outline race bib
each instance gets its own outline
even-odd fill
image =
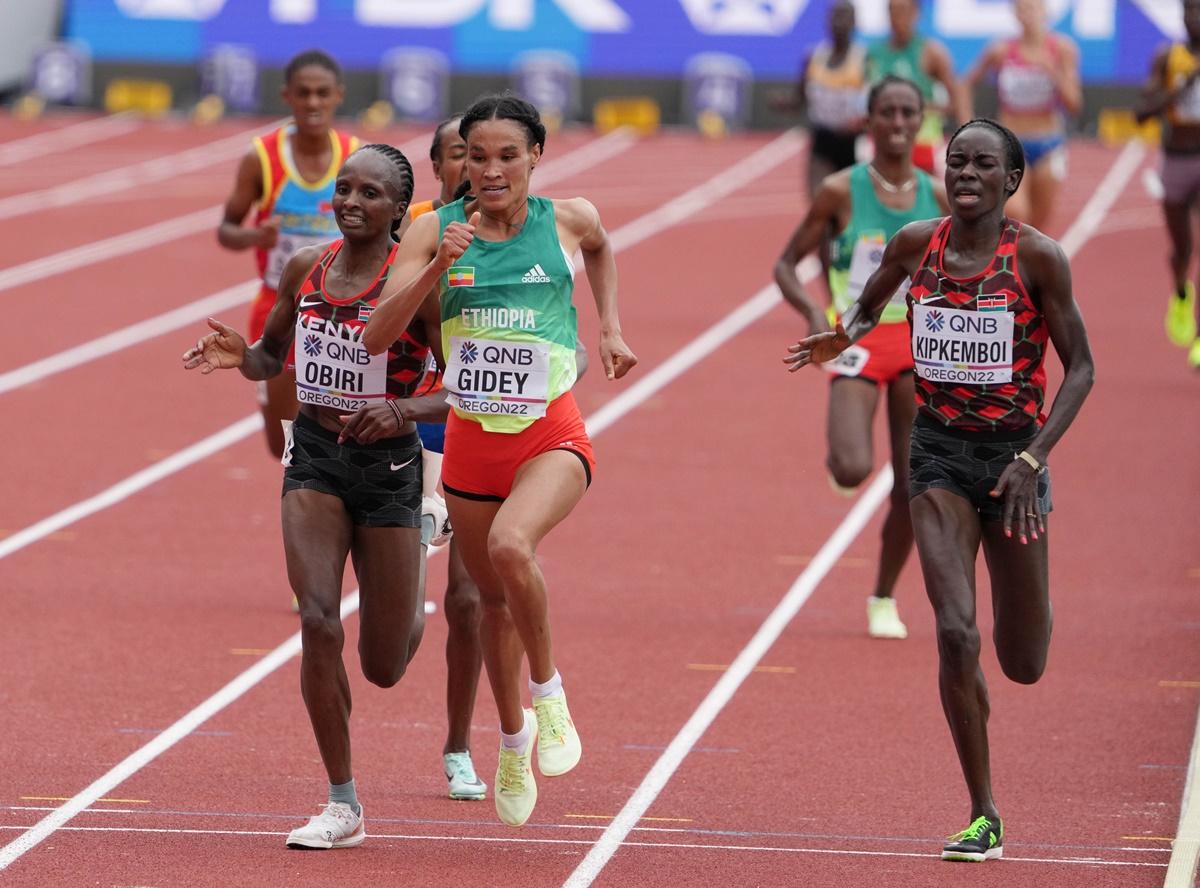
[[[297,321],[295,344],[297,398],[302,403],[348,411],[354,411],[378,399],[387,397],[387,352],[371,356],[361,342],[361,328],[353,329],[341,324],[337,325],[336,333],[326,332],[323,320],[312,320],[301,314]]]
[[[306,247],[329,242],[332,238],[327,235],[310,235],[290,234],[280,232],[275,246],[268,252],[266,268],[263,276],[265,285],[273,289],[277,289],[283,272],[288,262],[296,252]]]
[[[451,336],[447,368],[443,379],[451,404],[465,413],[480,415],[507,415],[539,419],[546,414],[551,344],[543,342],[522,342]]]
[[[810,80],[807,84],[806,93],[807,115],[813,124],[831,129],[844,129],[866,116],[866,96],[862,90],[842,87],[832,87]]]
[[[860,297],[871,275],[879,268],[887,242],[881,232],[872,232],[861,235],[854,245],[848,277],[847,295],[851,304]],[[904,304],[910,280],[906,278],[893,294],[889,301],[893,304]]]
[[[1035,112],[1053,107],[1057,93],[1052,75],[1043,70],[1027,66],[1010,64],[1003,67],[997,79],[997,86],[1004,105],[1015,111]]]
[[[825,371],[839,376],[855,377],[859,376],[869,360],[870,354],[866,348],[858,345],[851,345],[836,358],[821,365]]]
[[[974,385],[991,385],[1011,382],[1014,321],[1014,313],[997,311],[980,312],[915,304],[913,308],[912,333],[912,352],[917,375],[932,382]]]

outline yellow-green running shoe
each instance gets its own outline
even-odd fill
[[[1188,357],[1189,365],[1194,369],[1200,370],[1200,338],[1197,338],[1193,343],[1189,351]]]
[[[501,743],[495,782],[495,805],[498,816],[505,823],[511,826],[521,826],[527,821],[533,810],[537,799],[537,788],[532,769],[533,748],[537,743],[537,723],[532,711],[524,710],[525,723],[530,738],[522,750],[508,749]]]
[[[533,709],[537,719],[538,733],[538,747],[537,752],[539,769],[544,776],[560,776],[572,770],[581,759],[581,742],[568,709],[564,691],[560,690],[553,695],[533,698]]]
[[[1194,284],[1189,281],[1186,286],[1185,297],[1181,298],[1174,294],[1170,298],[1168,309],[1164,324],[1168,338],[1173,344],[1182,348],[1187,348],[1192,345],[1197,336],[1196,313],[1196,294]]]
[[[1001,858],[1003,854],[1003,825],[999,818],[993,820],[985,816],[979,816],[966,829],[948,838],[942,853],[942,860],[969,862],[983,862],[988,860]]]

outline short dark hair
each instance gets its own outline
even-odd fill
[[[414,177],[412,167],[406,156],[400,150],[389,144],[381,143],[372,143],[360,147],[354,154],[366,151],[371,151],[381,155],[391,163],[395,169],[396,180],[391,183],[396,189],[400,197],[400,201],[405,211],[411,201],[414,187]],[[398,219],[393,223],[392,233],[394,237],[403,219],[403,211]]]
[[[324,68],[333,74],[338,83],[342,83],[343,78],[341,69],[337,62],[327,53],[318,49],[311,49],[299,53],[291,58],[284,69],[284,80],[285,84],[291,81],[297,72],[303,68],[312,65]]]
[[[543,151],[545,145],[546,129],[535,106],[511,94],[506,93],[489,95],[476,100],[464,114],[459,129],[460,135],[466,140],[472,127],[477,123],[485,120],[500,119],[511,120],[523,126],[527,130],[529,147],[536,143]]]
[[[869,114],[873,110],[878,97],[888,86],[899,85],[906,86],[914,91],[918,98],[919,107],[923,112],[925,105],[925,98],[919,87],[914,81],[892,74],[886,74],[869,89],[867,100],[867,110]]]
[[[461,119],[461,115],[456,115],[445,119],[438,123],[434,130],[432,142],[429,153],[431,161],[436,162],[441,162],[441,138],[444,130],[452,124]]]
[[[958,128],[947,144],[946,155],[948,160],[951,147],[956,138],[964,131],[973,127],[982,127],[990,130],[1000,135],[1005,144],[1005,164],[1008,171],[1018,171],[1023,179],[1025,168],[1025,155],[1023,147],[1019,139],[1011,130],[991,118],[975,118],[965,123]],[[1015,194],[1017,187],[1009,195]],[[1021,180],[1018,180],[1018,189]]]

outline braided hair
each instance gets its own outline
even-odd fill
[[[481,121],[497,119],[511,120],[524,127],[527,132],[529,148],[536,144],[543,150],[545,146],[546,129],[535,106],[511,94],[492,94],[476,100],[464,114],[459,127],[459,133],[466,141],[472,127]]]
[[[382,156],[389,161],[394,168],[394,176],[390,178],[389,184],[395,189],[402,211],[392,225],[392,237],[397,240],[396,235],[412,197],[414,186],[414,177],[411,165],[403,152],[391,145],[383,143],[372,143],[359,147],[354,154],[366,151],[372,151]]]
[[[1011,192],[1006,192],[1006,196],[1010,197],[1015,194],[1024,175],[1025,167],[1025,155],[1023,147],[1017,136],[1009,129],[996,121],[989,118],[976,118],[969,121],[958,128],[947,144],[946,154],[948,159],[951,146],[956,138],[965,130],[972,127],[982,127],[990,130],[1001,137],[1005,145],[1005,163],[1007,171],[1016,171],[1021,174],[1016,185]]]
[[[333,74],[339,85],[343,82],[342,70],[339,65],[330,55],[319,49],[311,49],[299,53],[290,59],[284,70],[284,80],[285,84],[291,81],[297,72],[303,68],[312,65],[324,68]]]
[[[925,103],[924,96],[916,83],[911,80],[889,73],[876,82],[868,92],[866,108],[869,114],[873,110],[878,98],[887,87],[895,85],[901,85],[909,88],[917,95],[919,111],[924,111]]]

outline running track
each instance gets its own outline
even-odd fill
[[[861,535],[843,523],[854,504],[831,493],[822,472],[825,381],[819,371],[788,376],[778,359],[801,325],[766,289],[772,264],[799,213],[799,139],[767,132],[714,143],[671,132],[633,144],[603,145],[584,130],[551,137],[547,159],[565,158],[550,196],[589,195],[618,243],[623,327],[642,364],[620,385],[590,373],[577,391],[596,433],[600,468],[593,492],[543,547],[559,656],[587,753],[571,777],[543,781],[534,820],[519,832],[497,824],[491,805],[446,801],[441,771],[444,623],[431,616],[422,651],[398,688],[381,692],[353,674],[356,769],[372,838],[354,852],[287,853],[281,837],[323,801],[324,781],[298,692],[277,519],[278,475],[253,428],[251,387],[234,374],[202,379],[179,370],[178,356],[202,329],[199,320],[174,329],[159,316],[245,282],[251,260],[217,250],[210,226],[99,262],[74,252],[76,266],[0,290],[5,322],[0,377],[6,424],[6,495],[0,509],[0,638],[4,742],[0,747],[0,861],[6,886],[421,884],[667,886],[893,886],[1164,885],[1180,818],[1200,691],[1200,561],[1194,528],[1197,378],[1160,334],[1166,243],[1139,174],[1153,160],[1081,142],[1072,146],[1072,177],[1052,233],[1072,231],[1075,285],[1096,351],[1099,384],[1053,461],[1057,504],[1051,531],[1056,630],[1047,677],[1031,689],[1006,683],[985,643],[993,703],[993,770],[1008,831],[1005,861],[966,871],[935,859],[942,835],[962,827],[967,803],[937,699],[933,630],[914,558],[898,589],[909,641],[870,643],[863,621],[880,523],[865,501]],[[81,117],[21,123],[0,119],[0,289],[10,269],[209,209],[223,194],[253,120],[196,129],[174,121],[77,132]],[[475,758],[489,784],[495,761],[494,710],[484,681],[476,714]],[[178,721],[256,665],[262,672],[204,722]],[[788,592],[799,610],[769,645],[759,630]],[[159,178],[146,161],[191,151],[193,169]],[[1179,840],[1172,885],[1192,884],[1179,862],[1196,837],[1195,816]],[[409,127],[382,134],[398,145],[423,146],[425,132]],[[241,327],[247,298],[234,292],[220,316]],[[422,198],[433,189],[420,146],[412,151]],[[594,313],[581,286],[582,335],[595,341]],[[445,566],[433,558],[429,590],[439,601]],[[94,357],[70,350],[113,333]],[[840,526],[846,551],[826,546]]]

